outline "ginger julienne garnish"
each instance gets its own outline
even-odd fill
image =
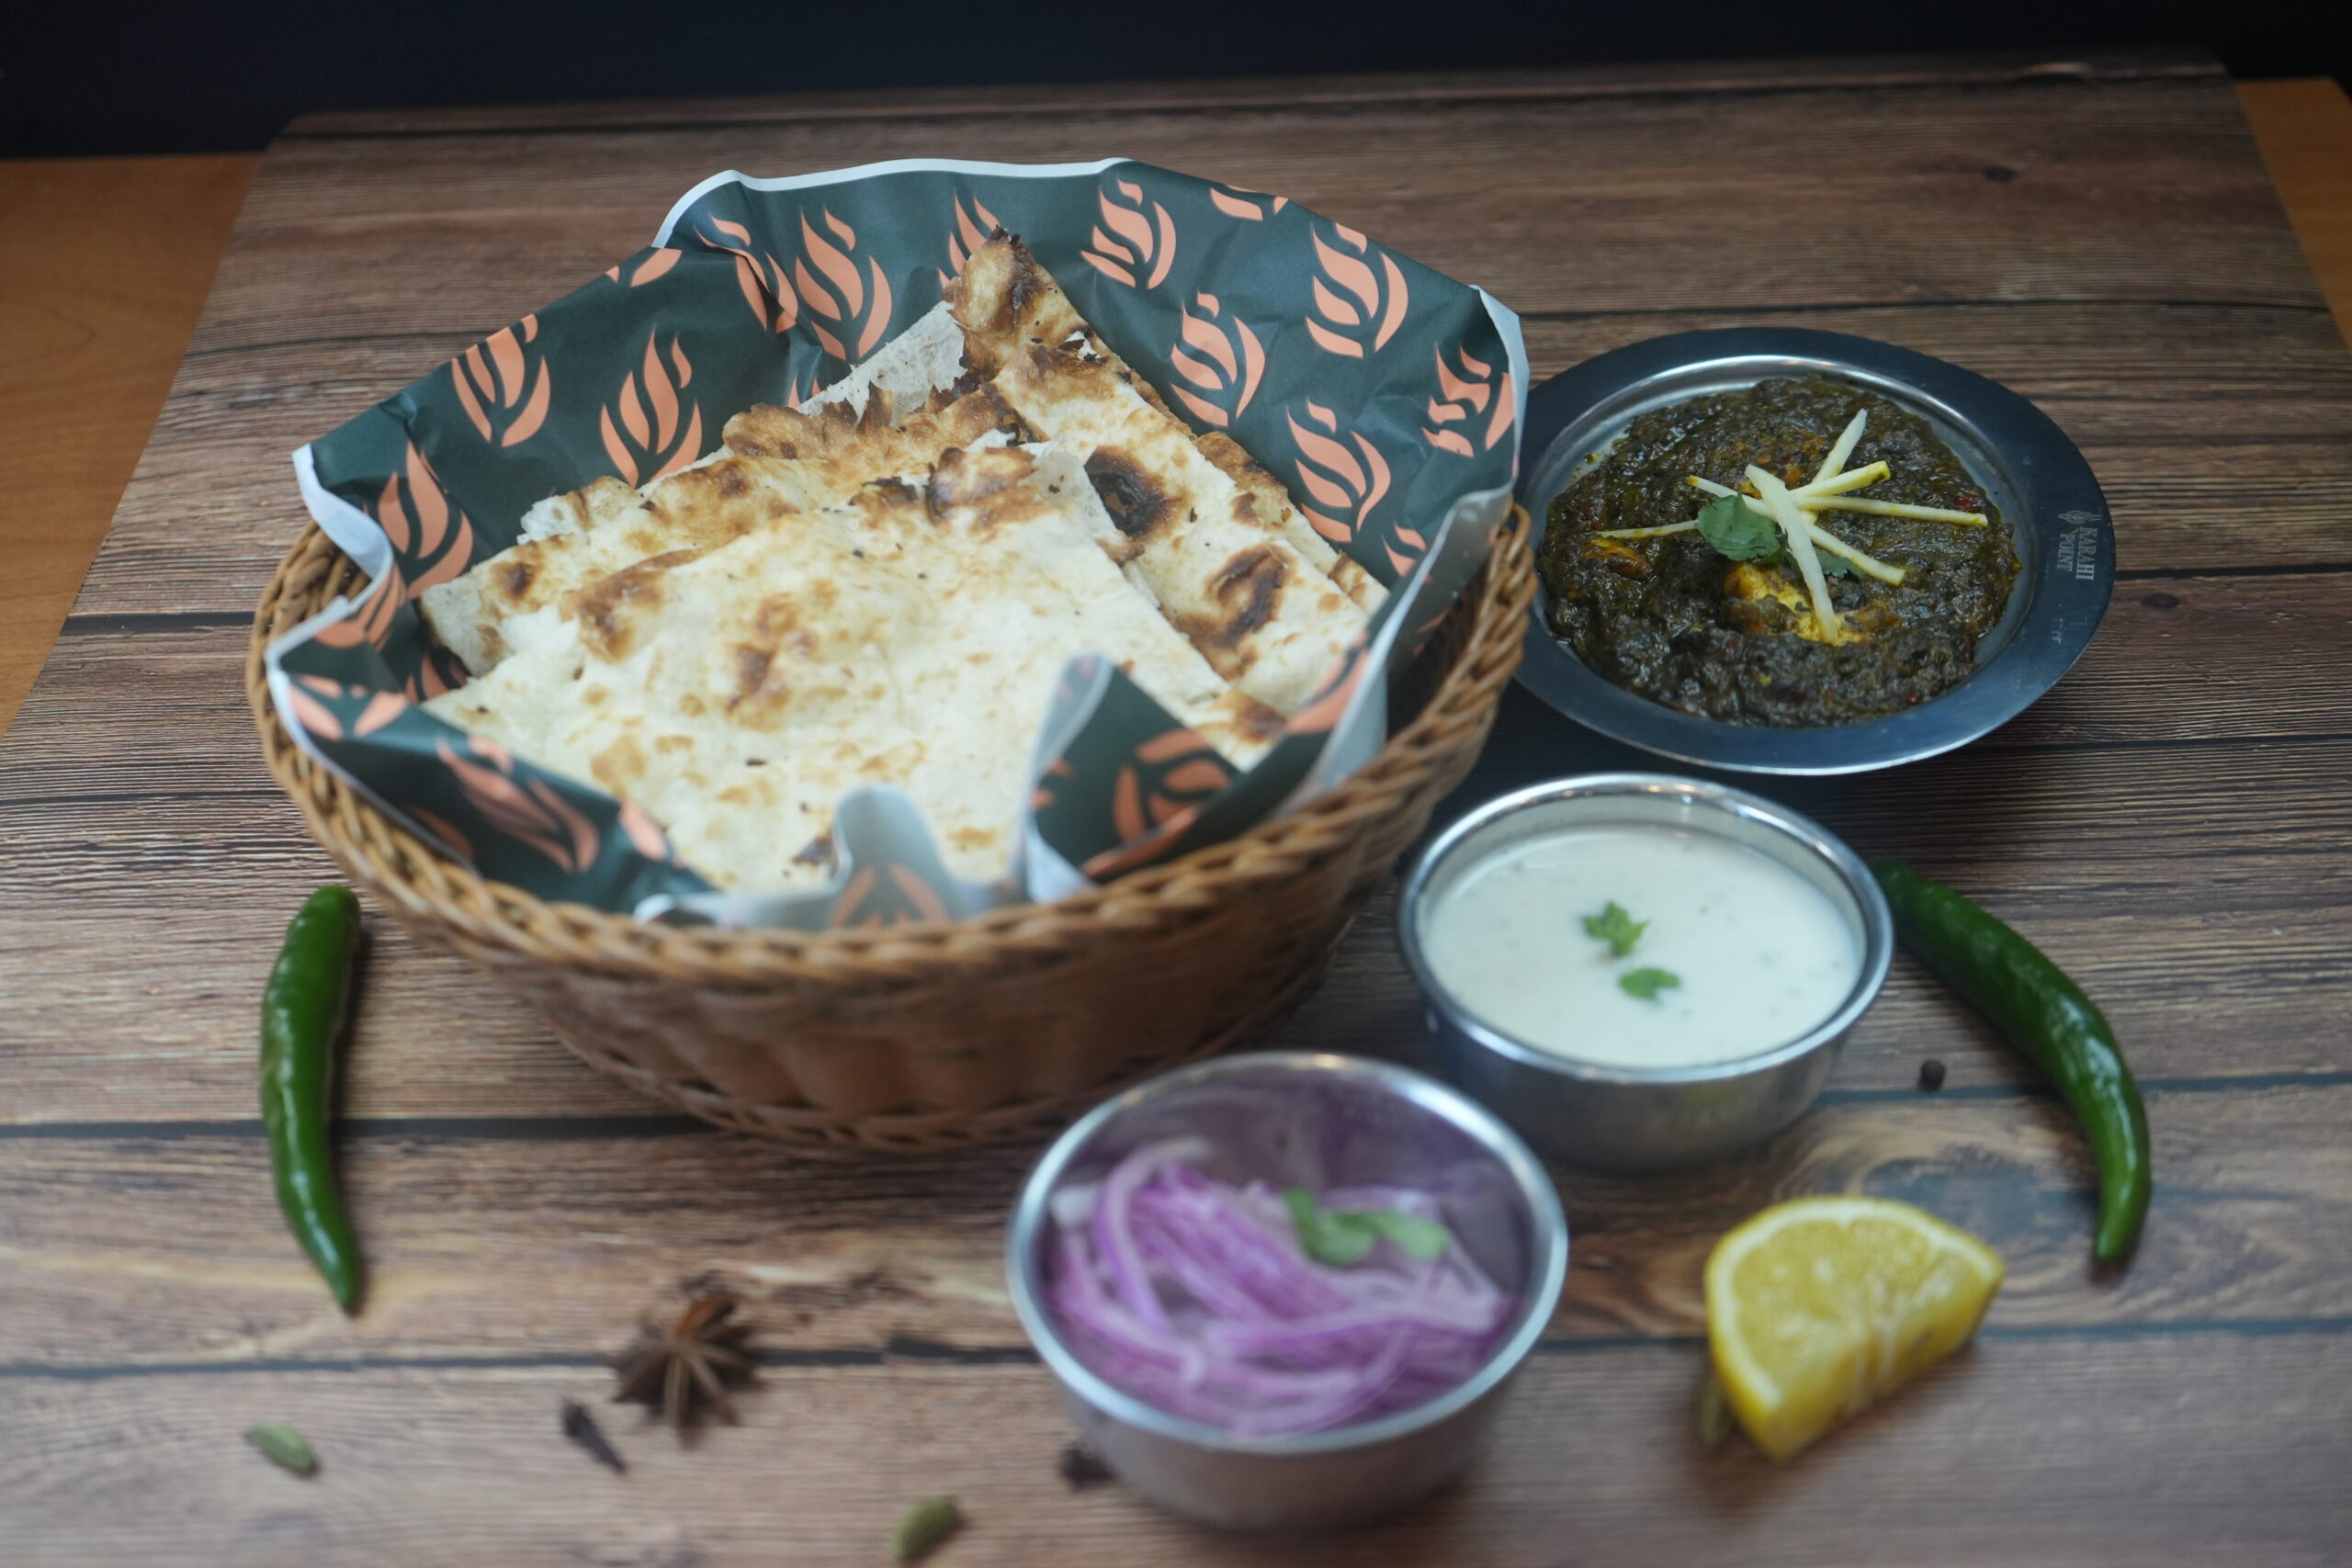
[[[756,1368],[748,1349],[751,1325],[731,1321],[741,1298],[719,1292],[695,1298],[667,1330],[645,1322],[636,1343],[611,1360],[619,1384],[614,1401],[641,1403],[659,1412],[671,1425],[682,1430],[696,1426],[707,1409],[732,1425],[737,1418],[727,1390],[752,1382]]]
[[[1829,602],[1821,551],[1838,558],[1849,569],[1892,585],[1905,581],[1905,570],[1874,558],[1825,528],[1816,518],[1819,513],[1839,511],[1982,527],[1989,523],[1985,513],[1880,501],[1850,493],[1891,476],[1883,460],[1848,472],[1843,466],[1867,428],[1868,411],[1856,412],[1810,483],[1794,489],[1754,464],[1746,468],[1752,495],[1692,474],[1685,482],[1719,501],[1736,499],[1747,512],[1770,521],[1779,529],[1783,549],[1803,578],[1821,640],[1836,644],[1856,637]],[[1713,505],[1688,522],[1658,526],[1599,531],[1594,537],[1615,539],[1651,538],[1698,530],[1733,559],[1757,559],[1755,549],[1737,544],[1727,549],[1718,536],[1721,515]]]

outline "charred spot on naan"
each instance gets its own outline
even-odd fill
[[[866,414],[854,421],[839,413],[838,405],[826,405],[812,414],[763,404],[729,420],[725,435],[730,450],[751,457],[862,465],[867,475],[890,469],[927,467],[942,450],[969,445],[994,432],[1016,443],[1031,435],[1019,415],[991,385],[974,384],[945,401],[938,393],[899,424],[872,422],[872,412],[888,403],[888,394],[876,388],[869,399]]]
[[[1384,602],[1387,592],[1360,564],[1333,548],[1299,518],[1290,494],[1274,475],[1253,458],[1240,444],[1220,431],[1199,434],[1195,444],[1211,463],[1228,477],[1241,493],[1236,512],[1289,539],[1309,564],[1320,567],[1350,600],[1370,614]]]
[[[1227,559],[1211,578],[1208,588],[1216,606],[1216,614],[1170,617],[1219,674],[1235,681],[1255,662],[1255,652],[1245,646],[1251,635],[1272,620],[1283,600],[1290,570],[1283,553],[1270,546],[1250,546]]]
[[[983,385],[967,392],[933,417],[950,446],[967,446],[991,434],[1003,435],[1012,445],[1035,441],[1035,434],[994,385]]]
[[[753,528],[798,513],[802,506],[786,486],[789,479],[772,458],[735,457],[680,471],[664,479],[648,497],[667,541],[709,547],[729,542]]]
[[[1270,546],[1254,546],[1229,558],[1211,581],[1211,591],[1225,613],[1215,636],[1225,646],[1230,647],[1272,620],[1287,581],[1288,566],[1283,557]]]
[[[1146,540],[1172,518],[1177,501],[1149,469],[1123,449],[1102,445],[1085,460],[1084,470],[1096,493],[1119,532],[1131,540]]]
[[[760,695],[773,669],[776,651],[776,648],[752,644],[741,644],[734,648],[735,687],[725,704],[730,714],[741,705]]]
[[[1195,443],[1204,457],[1233,481],[1239,492],[1236,513],[1270,530],[1277,529],[1293,508],[1291,498],[1279,480],[1253,458],[1240,444],[1220,431],[1198,435]]]
[[[963,274],[949,286],[946,296],[952,314],[967,333],[967,372],[989,379],[1001,374],[1009,356],[1023,352],[1039,369],[1065,374],[1101,373],[1126,385],[1161,415],[1178,418],[1154,386],[1135,374],[1106,347],[1024,243],[1001,230],[968,258]]]
[[[494,592],[509,604],[519,605],[526,603],[530,588],[538,576],[540,552],[534,546],[526,544],[509,552],[512,558],[488,574]]]
[[[560,609],[564,617],[577,622],[581,642],[606,662],[618,662],[633,649],[639,627],[649,615],[659,608],[663,599],[662,577],[672,569],[697,558],[703,552],[696,547],[667,552],[620,570],[562,597]]]
[[[728,649],[731,687],[721,704],[731,720],[749,730],[774,730],[793,695],[794,670],[811,666],[822,653],[823,641],[819,630],[840,600],[840,588],[829,580],[820,577],[795,592],[775,593],[759,602],[747,636]]]
[[[1236,735],[1254,747],[1268,747],[1281,738],[1288,723],[1280,712],[1266,703],[1236,690],[1221,700]]]
[[[854,409],[844,403],[827,403],[805,413],[792,408],[760,403],[729,418],[722,428],[725,445],[739,455],[793,459],[830,455],[863,437],[890,427],[895,412],[889,392],[878,387],[871,389],[863,409]]]
[[[944,293],[952,314],[967,334],[967,368],[987,379],[999,372],[1004,356],[1026,341],[1039,344],[1060,342],[1073,329],[1084,331],[1084,323],[1021,239],[1000,229],[967,259],[964,272],[948,285]]]
[[[942,454],[933,469],[924,503],[933,520],[944,519],[956,509],[970,509],[973,526],[985,529],[1004,521],[1005,502],[1015,498],[1023,503],[1018,510],[1024,513],[1034,509],[1035,496],[1023,487],[1036,470],[1033,456],[1014,446],[977,450],[955,449]]]
[[[616,793],[625,794],[645,778],[648,769],[647,758],[633,730],[622,734],[591,759],[590,771],[594,782]]]

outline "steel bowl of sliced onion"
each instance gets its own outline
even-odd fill
[[[1345,1527],[1404,1507],[1455,1478],[1473,1461],[1520,1365],[1551,1320],[1569,1253],[1566,1224],[1548,1175],[1520,1138],[1476,1102],[1427,1077],[1385,1063],[1326,1054],[1261,1054],[1222,1058],[1158,1077],[1105,1103],[1061,1135],[1028,1177],[1009,1227],[1007,1266],[1012,1301],[1089,1443],[1129,1487],[1174,1514],[1225,1529],[1292,1529]]]

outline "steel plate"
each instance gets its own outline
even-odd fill
[[[1991,380],[1930,356],[1866,338],[1803,329],[1742,328],[1673,334],[1601,355],[1544,382],[1531,394],[1519,496],[1535,520],[1539,547],[1549,505],[1588,460],[1605,451],[1643,412],[1705,393],[1745,387],[1779,375],[1825,373],[1864,385],[1925,418],[2011,523],[2021,570],[2001,620],[1980,644],[1976,673],[1947,693],[1899,715],[1847,726],[1804,728],[1747,728],[1687,715],[1618,687],[1588,669],[1548,629],[1548,591],[1539,591],[1519,679],[1553,707],[1610,738],[1691,764],[1731,771],[1786,774],[1835,774],[1883,768],[1930,757],[1978,739],[2021,712],[2059,681],[2085,649],[2105,611],[2113,587],[2114,536],[2105,500],[2085,459],[2054,423],[2025,399]]]

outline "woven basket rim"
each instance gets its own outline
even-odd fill
[[[268,693],[265,652],[270,641],[324,607],[338,576],[357,570],[313,522],[308,525],[274,570],[256,608],[245,667],[247,692],[268,771],[301,813],[312,836],[365,883],[379,897],[481,942],[608,974],[676,976],[683,967],[706,985],[749,985],[769,964],[867,971],[879,962],[961,963],[985,950],[1000,960],[1032,947],[1046,957],[1084,930],[1108,923],[1172,923],[1217,901],[1197,886],[1204,875],[1216,877],[1226,898],[1239,886],[1289,875],[1299,856],[1348,840],[1354,821],[1378,810],[1382,800],[1435,765],[1457,708],[1477,704],[1480,687],[1510,678],[1532,589],[1529,514],[1515,503],[1497,525],[1487,561],[1464,593],[1476,596],[1474,625],[1444,675],[1415,716],[1348,778],[1317,800],[1227,840],[1063,899],[1010,906],[955,920],[811,931],[778,927],[668,926],[571,901],[550,900],[484,875],[421,837],[293,742]],[[355,824],[391,851],[397,864],[356,841],[345,824]],[[1481,679],[1478,665],[1507,658],[1507,668]]]

